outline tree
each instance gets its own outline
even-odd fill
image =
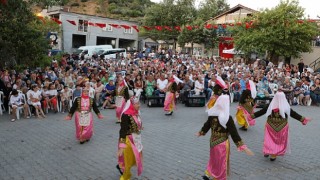
[[[253,15],[253,16],[243,20],[242,26],[235,26],[232,31],[234,38],[235,48],[247,53],[256,52],[262,54],[264,54],[267,50],[270,60],[276,62],[279,56],[290,57],[299,57],[300,53],[305,52],[309,52],[312,50],[311,43],[312,38],[316,36],[318,31],[317,25],[303,18],[304,12],[303,8],[299,6],[298,1],[292,0],[294,1],[281,1],[279,5],[271,9],[266,9]]]
[[[206,1],[202,1],[200,4],[198,12],[198,18],[202,19],[205,21],[209,20],[209,19],[214,17],[230,9],[229,3],[228,5],[226,1],[227,0],[204,0]]]
[[[0,62],[2,66],[14,66],[16,70],[23,65],[31,67],[36,67],[43,64],[45,59],[47,59],[48,41],[45,37],[45,33],[48,31],[42,21],[37,19],[36,17],[31,11],[29,2],[21,0],[11,0],[4,4],[0,4],[0,10],[1,14],[0,23]]]
[[[193,21],[196,17],[196,10],[194,4],[194,0],[165,0],[159,4],[155,4],[146,10],[146,13],[144,19],[143,25],[152,27],[157,26],[161,26],[161,27],[165,26],[169,27],[167,29],[157,30],[156,29],[149,31],[144,31],[143,35],[146,36],[153,37],[156,39],[169,40],[173,39],[176,40],[180,32],[174,29],[177,26],[182,26]]]

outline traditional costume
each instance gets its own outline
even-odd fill
[[[93,115],[91,111],[93,108],[93,111],[97,114],[99,119],[102,119],[103,117],[100,113],[99,109],[97,107],[95,102],[94,104],[94,99],[91,98],[83,93],[82,96],[75,99],[68,115],[65,120],[71,120],[72,117],[75,112],[76,137],[80,142],[81,145],[85,142],[89,141],[93,134]]]
[[[247,85],[247,89],[243,91],[240,97],[239,104],[239,105],[237,108],[236,119],[238,123],[241,127],[240,129],[246,131],[249,126],[254,126],[255,124],[255,119],[251,118],[250,113],[251,115],[254,111],[255,103],[254,105],[254,100],[257,94],[256,87],[253,81],[249,80]]]
[[[173,112],[175,108],[176,98],[177,84],[174,77],[172,77],[169,81],[168,86],[167,84],[167,89],[164,104],[164,111],[168,112],[165,114],[167,115],[172,115]]]
[[[209,116],[208,119],[197,136],[204,136],[211,128],[210,149],[210,155],[206,170],[203,179],[208,180],[211,178],[222,180],[226,180],[229,173],[229,165],[230,145],[228,136],[230,134],[239,151],[242,151],[247,149],[246,145],[242,142],[241,138],[238,133],[236,127],[232,118],[229,114],[230,106],[230,99],[228,95],[222,95],[217,98],[216,102],[213,107],[207,110]]]
[[[275,160],[277,156],[282,156],[289,152],[290,152],[289,145],[289,130],[288,117],[290,116],[295,119],[299,121],[305,126],[311,119],[303,117],[293,110],[291,109],[289,104],[283,92],[277,92],[274,97],[270,104],[266,107],[255,113],[251,115],[252,118],[256,118],[266,114],[267,120],[265,127],[265,131],[263,149],[263,154],[267,157],[271,154],[270,160],[273,161]]]
[[[213,107],[218,97],[223,93],[227,94],[228,89],[227,91],[228,86],[227,85],[220,76],[218,76],[216,77],[215,86],[213,88],[213,93],[206,105],[206,110],[207,110]]]
[[[121,114],[125,105],[127,100],[130,98],[128,88],[124,79],[118,86],[116,90],[116,95],[115,99],[116,111],[117,123],[120,123],[121,119]]]
[[[143,147],[141,141],[141,136],[142,124],[139,113],[139,109],[134,106],[139,103],[139,99],[133,97],[127,101],[122,114],[121,119],[121,124],[119,143],[119,149],[123,148],[123,154],[119,155],[118,159],[118,163],[117,167],[121,174],[120,180],[129,180],[131,176],[131,172],[130,171],[132,166],[136,165],[138,172],[138,176],[140,176],[143,170],[142,155],[142,151]]]

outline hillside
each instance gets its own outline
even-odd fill
[[[69,0],[69,1],[65,6],[71,12],[83,14],[94,15],[112,18],[125,20],[136,21],[141,21],[144,16],[145,12],[145,9],[149,7],[154,3],[149,0]]]

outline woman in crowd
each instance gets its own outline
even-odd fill
[[[143,91],[144,83],[142,80],[140,75],[137,75],[134,82],[134,91],[135,95],[139,100],[140,98],[140,96]]]
[[[58,93],[56,87],[55,89],[55,84],[51,84],[49,85],[49,89],[46,93],[47,97],[47,101],[46,99],[48,106],[48,108],[49,106],[51,110],[52,108],[55,112],[56,114],[58,111],[58,97],[57,99]]]
[[[294,95],[294,88],[291,82],[290,81],[290,77],[285,77],[284,83],[280,86],[280,91],[281,89],[284,93],[290,105],[294,104],[293,103]]]
[[[152,96],[156,86],[156,83],[154,79],[153,75],[149,74],[151,75],[148,75],[148,77],[145,83],[145,91],[146,91],[145,93],[147,97],[148,97]]]
[[[42,100],[41,91],[39,89],[38,85],[34,84],[33,86],[32,84],[30,95],[30,104],[35,108],[36,114],[37,117],[39,118],[43,117],[43,118],[47,117],[45,116],[41,106],[41,98]]]

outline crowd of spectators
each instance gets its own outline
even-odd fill
[[[172,54],[172,50],[158,56],[146,57],[140,53],[129,54],[127,58],[123,59],[104,59],[103,56],[86,59],[74,59],[68,55],[63,56],[60,60],[53,60],[51,66],[34,69],[26,69],[20,72],[8,69],[4,69],[0,70],[0,89],[3,93],[2,97],[3,107],[8,111],[12,111],[12,122],[17,119],[17,111],[24,111],[24,118],[29,118],[32,114],[39,118],[46,118],[45,114],[51,111],[55,113],[59,112],[63,113],[68,111],[72,102],[75,98],[80,96],[83,87],[89,89],[89,96],[95,99],[95,103],[102,109],[109,108],[114,108],[114,98],[119,77],[125,77],[130,93],[142,98],[153,96],[165,96],[166,88],[170,74],[174,75],[180,79],[183,83],[178,84],[180,95],[179,100],[184,104],[190,95],[201,95],[209,98],[212,94],[212,88],[215,84],[215,79],[216,75],[221,76],[227,83],[234,102],[238,101],[243,90],[246,89],[246,82],[250,79],[256,83],[258,96],[263,98],[271,96],[279,89],[284,91],[288,100],[291,105],[314,105],[319,106],[320,100],[320,74],[315,72],[303,64],[303,59],[298,65],[288,64],[281,62],[277,65],[267,61],[257,59],[248,63],[241,58],[226,61],[217,57],[213,58],[199,58],[191,57],[181,54]]]

